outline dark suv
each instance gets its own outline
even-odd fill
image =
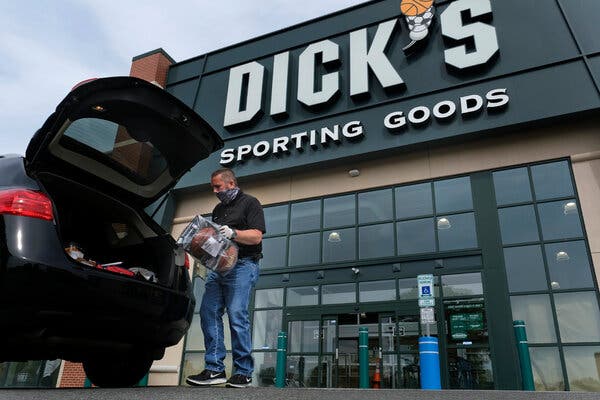
[[[210,126],[185,104],[155,85],[136,78],[117,77],[92,80],[73,89],[33,137],[24,157],[0,157],[0,361],[61,358],[82,363],[89,379],[98,386],[112,387],[134,385],[148,372],[153,360],[162,358],[165,348],[179,342],[191,323],[195,302],[188,272],[184,265],[185,255],[177,247],[175,241],[145,210],[160,202],[181,176],[199,161],[223,146],[222,140]]]

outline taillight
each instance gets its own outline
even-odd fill
[[[189,270],[190,266],[190,261],[189,259],[190,257],[186,252],[185,255],[184,267]]]
[[[48,196],[41,192],[25,189],[0,190],[0,214],[7,214],[37,218],[50,221],[54,219],[53,214],[52,203]]]

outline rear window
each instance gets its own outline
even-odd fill
[[[84,151],[89,156],[113,168],[118,169],[135,182],[142,184],[150,183],[163,173],[167,167],[167,162],[163,156],[148,140],[143,139],[149,136],[141,131],[135,130],[114,122],[97,118],[81,118],[72,122],[65,131],[61,140],[61,145],[68,147],[76,146],[81,149],[81,145],[85,146]]]

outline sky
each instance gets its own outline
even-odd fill
[[[219,1],[197,0],[176,1],[140,0],[1,0],[0,8],[0,154],[24,154],[31,137],[75,84],[87,78],[128,75],[133,57],[161,47],[178,62],[233,44],[361,3],[366,0],[305,0],[298,2],[287,0],[231,0]]]

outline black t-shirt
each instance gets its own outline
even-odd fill
[[[213,222],[220,225],[227,225],[231,228],[241,230],[256,229],[260,231],[264,234],[266,231],[263,209],[259,201],[254,197],[240,191],[234,200],[226,205],[219,203],[214,209],[212,215]],[[257,245],[245,245],[235,242],[239,247],[239,258],[248,257],[254,257],[258,258],[262,257],[262,242]]]

